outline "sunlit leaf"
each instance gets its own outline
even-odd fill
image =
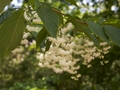
[[[120,46],[120,28],[118,28],[114,26],[108,25],[104,25],[105,32],[112,42],[113,42],[117,45]]]
[[[8,53],[17,47],[18,47],[19,43],[20,44],[23,34],[25,26],[24,23],[23,10],[19,10],[15,12],[14,12],[12,16],[11,16],[5,21],[4,22],[1,27],[0,30],[0,39],[1,37],[0,42],[0,57],[4,57],[6,53]]]
[[[59,18],[57,14],[53,11],[50,5],[44,2],[39,2],[39,0],[36,0],[36,4],[34,5],[36,5],[36,9],[39,16],[44,24],[45,27],[47,31],[52,37],[56,37],[57,32],[59,23]]]
[[[116,26],[120,28],[120,20],[118,19],[110,19],[106,20],[102,23],[108,25],[112,25]]]

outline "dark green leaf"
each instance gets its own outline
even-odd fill
[[[98,39],[92,34],[88,28],[84,28],[84,33],[93,41],[95,45],[99,47],[100,46],[99,43]]]
[[[10,16],[11,16],[13,12],[15,9],[8,9],[7,11],[3,12],[0,16],[0,23],[1,25],[4,21],[5,20]]]
[[[59,20],[59,24],[63,24],[63,16],[60,10],[57,9],[53,7],[52,8],[58,16]],[[61,14],[60,15],[60,13],[61,13]]]
[[[76,19],[70,15],[69,14],[65,15],[70,18],[74,24],[79,30],[83,32],[94,42],[96,46],[99,46],[99,43],[96,37],[92,34],[91,33],[89,29],[81,24],[79,23],[81,22],[76,21]]]
[[[76,6],[79,6],[77,5],[75,0],[65,0],[71,4],[72,4]]]
[[[47,37],[45,37],[41,43],[40,45],[40,49],[43,48],[47,47],[46,46],[46,41]]]
[[[46,47],[45,51],[48,51],[52,42],[51,43],[48,39],[46,43]]]
[[[0,14],[2,12],[6,5],[10,3],[10,0],[0,0]]]
[[[30,32],[33,37],[34,37],[35,39],[38,34],[38,32],[37,31],[34,31]]]
[[[15,12],[14,12],[12,16],[11,16],[5,21],[4,22],[1,27],[0,30],[0,39],[1,37],[0,42],[0,57],[4,57],[6,53],[8,53],[17,47],[18,47],[19,43],[20,44],[23,34],[25,26],[24,23],[23,10],[19,10]]]
[[[50,5],[44,2],[39,2],[39,0],[36,0],[36,5],[35,3],[37,11],[37,12],[39,16],[44,24],[45,27],[47,31],[52,37],[56,37],[58,27],[59,23],[59,18],[57,14],[53,11]]]
[[[109,42],[108,38],[105,33],[103,27],[96,23],[92,21],[87,20],[87,22],[88,26],[91,31],[92,32],[103,39],[105,41],[109,43]]]
[[[115,27],[115,26],[108,25],[104,25],[105,32],[106,34],[110,39],[111,40],[117,45],[120,46],[120,28]]]
[[[45,38],[47,34],[47,32],[45,28],[44,28],[41,30],[40,31],[37,36],[36,39],[36,47],[37,49]]]

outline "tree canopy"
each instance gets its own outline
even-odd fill
[[[0,3],[0,64],[1,66],[0,73],[2,73],[0,77],[4,82],[4,85],[0,84],[1,90],[5,86],[11,90],[15,90],[20,89],[20,87],[24,90],[112,90],[118,90],[120,89],[119,85],[115,85],[116,83],[120,83],[119,63],[120,55],[120,20],[120,0],[23,0],[22,4],[19,8],[11,4],[12,0],[1,0]],[[7,86],[11,81],[13,86],[13,87]],[[27,75],[32,79],[27,78],[22,76]],[[25,78],[28,82],[23,83]],[[54,72],[61,75],[54,75]],[[5,79],[6,75],[8,75],[8,79]],[[71,82],[74,86],[69,86]],[[63,84],[67,83],[66,88]],[[17,81],[14,79],[16,78],[20,79]],[[67,81],[63,81],[65,77]],[[14,81],[19,83],[16,83],[13,85]],[[32,70],[28,69],[29,66]],[[73,81],[77,79],[79,81]],[[28,89],[26,85],[29,85]],[[16,76],[20,73],[21,75]],[[7,90],[6,88],[2,90]],[[38,84],[39,81],[40,87]],[[31,82],[30,84],[29,79]],[[8,68],[11,67],[11,69]],[[6,70],[6,72],[3,71]],[[48,71],[48,77],[47,73]],[[54,79],[54,81],[51,80]]]

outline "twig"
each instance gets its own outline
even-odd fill
[[[54,11],[60,14],[65,16],[66,15],[60,12],[60,11],[54,8],[52,8]],[[77,19],[75,20],[82,24],[87,25],[87,23]]]

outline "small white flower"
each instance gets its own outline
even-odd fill
[[[28,21],[30,21],[31,18],[27,15],[27,12],[24,13],[24,18]]]
[[[27,39],[23,39],[21,42],[21,44],[25,44],[24,45],[28,44],[28,40]]]
[[[26,28],[29,32],[36,31],[40,29],[37,27],[33,27],[29,25],[27,25]]]
[[[107,42],[102,42],[101,41],[100,46],[104,46],[107,45]]]
[[[77,78],[81,77],[81,74],[77,74],[76,76]]]
[[[14,54],[20,52],[24,51],[23,50],[23,49],[24,48],[20,47],[15,49],[11,52]]]
[[[65,34],[67,32],[73,29],[73,27],[72,23],[68,23],[67,27],[61,29],[61,32]]]
[[[61,44],[66,42],[65,39],[61,38],[58,38],[57,36],[57,43]]]
[[[57,73],[63,73],[63,70],[59,68],[54,68],[54,71]]]
[[[23,38],[23,39],[27,38],[30,34],[28,33],[24,33]]]
[[[37,19],[33,19],[33,22],[37,24],[38,24],[42,21],[38,18]]]

